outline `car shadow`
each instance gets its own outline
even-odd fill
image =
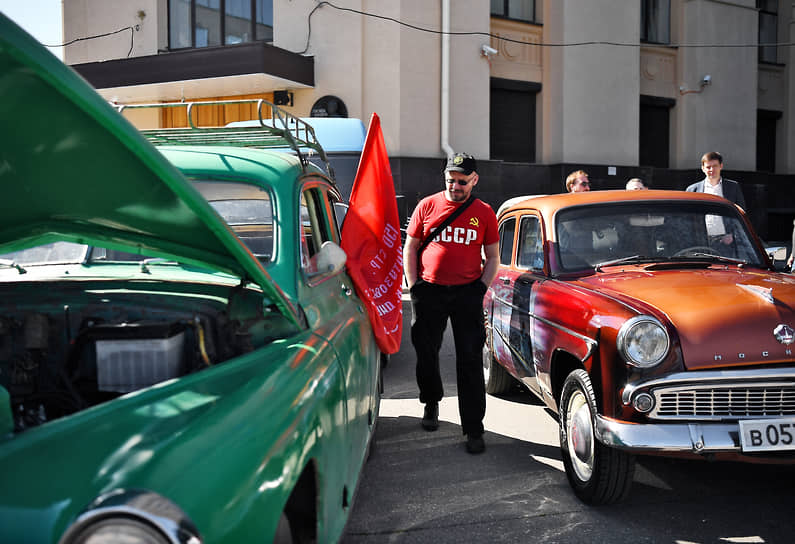
[[[635,479],[629,497],[621,504],[593,507],[580,502],[571,490],[561,464],[558,445],[511,437],[488,429],[485,434],[486,452],[476,456],[466,454],[460,425],[442,420],[437,432],[425,432],[420,425],[420,416],[380,416],[375,437],[377,446],[364,471],[356,502],[343,542],[595,542],[760,542],[788,542],[791,535],[791,488],[795,467],[700,461],[638,456]]]

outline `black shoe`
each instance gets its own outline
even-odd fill
[[[438,415],[439,412],[438,407],[438,403],[428,403],[425,405],[424,414],[421,424],[423,428],[427,431],[435,431],[439,428]]]
[[[466,443],[466,451],[471,454],[479,454],[485,452],[485,444],[482,435],[468,435]]]

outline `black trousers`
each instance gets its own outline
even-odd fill
[[[482,421],[485,414],[486,399],[482,359],[482,350],[485,340],[483,309],[483,298],[487,288],[480,280],[467,284],[455,286],[442,286],[419,280],[410,290],[412,306],[411,336],[417,359],[416,376],[422,403],[438,402],[445,396],[440,372],[439,355],[448,318],[452,325],[456,354],[456,369],[459,411],[464,435],[481,435],[484,429]]]

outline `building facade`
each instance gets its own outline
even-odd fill
[[[440,188],[442,158],[452,151],[466,151],[481,159],[479,195],[496,207],[506,198],[522,194],[561,192],[567,172],[583,167],[599,189],[622,188],[628,178],[638,176],[657,188],[680,189],[701,177],[699,158],[705,151],[718,150],[724,155],[726,176],[742,182],[751,217],[764,238],[788,239],[795,210],[795,46],[795,3],[791,0],[408,0],[136,0],[64,0],[64,42],[88,37],[65,47],[64,58],[109,100],[124,103],[256,97],[279,103],[299,117],[338,115],[368,119],[373,111],[379,114],[398,192],[407,213],[418,199]],[[138,109],[131,120],[139,126],[167,126],[180,120]],[[252,115],[249,110],[226,109],[205,116],[208,122],[228,122]]]

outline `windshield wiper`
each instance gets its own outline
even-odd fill
[[[141,273],[150,273],[149,265],[153,264],[172,263],[177,263],[173,259],[161,258],[147,258],[139,263]]]
[[[676,258],[683,258],[686,260],[691,257],[699,258],[707,257],[711,260],[716,260],[722,262],[733,264],[748,264],[748,260],[738,259],[722,256],[722,255],[703,252],[694,252],[686,256]]]
[[[603,267],[611,266],[619,264],[634,262],[650,262],[658,260],[657,258],[653,258],[643,255],[634,255],[600,262],[595,265],[594,266],[595,271],[600,272]]]
[[[17,270],[21,274],[26,274],[27,270],[23,268],[23,267],[12,260],[4,259],[0,259],[0,266],[9,268],[13,268]]]

